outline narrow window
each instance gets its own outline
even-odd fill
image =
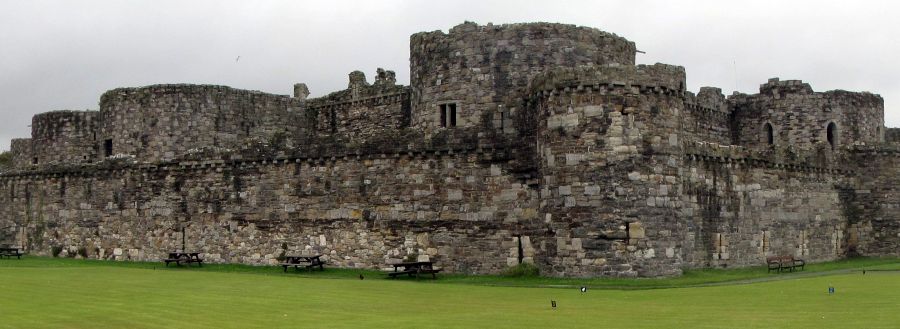
[[[112,139],[106,139],[104,142],[104,153],[105,157],[108,157],[113,155],[113,143]]]
[[[505,126],[506,117],[506,113],[501,108],[500,115],[500,128],[501,132],[504,130]]]
[[[331,109],[330,114],[330,126],[331,132],[332,134],[337,133],[337,114],[335,109]]]
[[[440,126],[442,127],[446,127],[447,125],[447,104],[442,104],[439,106],[440,114]]]
[[[836,139],[837,135],[837,128],[835,123],[832,122],[828,124],[826,132],[826,136],[827,140],[833,150],[835,148],[837,143]]]
[[[766,123],[765,126],[766,142],[767,140],[768,145],[773,145],[774,143],[774,131],[773,127],[770,123]]]
[[[35,156],[32,160],[32,164],[37,165],[38,163],[38,158],[36,157]]]
[[[449,126],[451,127],[455,127],[457,123],[456,116],[456,104],[454,103],[450,103],[452,104],[448,104],[449,112],[448,117],[449,115]]]

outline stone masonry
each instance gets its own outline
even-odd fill
[[[445,32],[420,32],[410,37],[410,86],[397,85],[394,71],[378,69],[371,84],[362,71],[351,72],[347,89],[310,99],[308,85],[296,83],[293,95],[276,95],[221,86],[172,84],[110,90],[100,97],[99,111],[56,111],[34,116],[31,138],[12,140],[13,167],[0,175],[0,242],[21,245],[34,254],[117,260],[155,260],[180,247],[202,252],[211,263],[275,264],[285,253],[320,252],[333,267],[382,268],[391,262],[414,259],[434,261],[439,266],[456,273],[498,273],[519,263],[534,263],[547,275],[643,277],[679,275],[686,268],[756,266],[772,255],[792,255],[814,262],[857,256],[900,255],[900,128],[884,128],[883,99],[869,92],[815,91],[803,81],[770,79],[757,94],[724,96],[719,88],[703,87],[696,94],[685,90],[685,68],[665,64],[635,65],[635,44],[621,37],[592,28],[546,23],[483,25],[467,22]]]

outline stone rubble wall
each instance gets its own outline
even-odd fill
[[[658,64],[651,66],[566,69],[552,71],[533,79],[531,89],[534,93],[532,108],[540,115],[537,138],[540,161],[542,210],[556,240],[554,249],[549,249],[547,257],[552,274],[563,276],[620,276],[624,277],[674,275],[681,274],[681,252],[679,244],[684,228],[675,218],[674,205],[663,198],[656,204],[656,195],[668,195],[668,190],[677,180],[677,167],[669,161],[671,153],[678,151],[677,120],[670,120],[683,109],[684,68]]]
[[[294,135],[313,140],[317,137],[330,136],[352,143],[362,142],[409,127],[410,121],[410,87],[396,85],[393,72],[379,69],[374,85],[367,84],[364,73],[357,71],[350,74],[352,79],[347,90],[332,93],[324,97],[311,99],[303,104],[302,120],[298,120],[302,131]]]
[[[482,26],[475,23],[465,23],[452,28],[447,34],[441,31],[415,33],[410,39],[410,58],[412,97],[412,127],[429,136],[441,130],[439,107],[442,103],[453,102],[458,104],[458,127],[481,127],[486,124],[490,127],[495,120],[499,124],[502,115],[512,119],[522,111],[520,99],[524,97],[522,91],[533,77],[552,68],[591,65],[634,65],[636,46],[624,38],[592,28],[570,25],[542,23],[491,25]]]
[[[766,122],[774,127],[774,144],[779,145],[789,145],[799,148],[815,148],[817,144],[828,145],[826,134],[828,125],[832,122],[837,125],[836,147],[842,148],[858,142],[874,145],[882,142],[884,115],[883,99],[877,95],[864,92],[860,93],[837,90],[825,92],[813,92],[809,85],[798,80],[781,81],[776,78],[761,86],[759,94],[751,95],[737,94],[728,98],[734,109],[735,144],[749,147],[768,148],[767,134],[764,129]]]
[[[886,128],[885,131],[885,142],[887,143],[896,144],[900,144],[900,128]]]
[[[839,166],[833,155],[824,157],[819,154],[800,155],[774,151],[764,152],[739,147],[705,143],[685,144],[685,158],[675,196],[680,204],[679,217],[688,227],[684,242],[684,263],[693,268],[757,266],[764,263],[767,256],[791,255],[812,262],[833,260],[845,257],[850,247],[846,242],[848,235],[847,205],[841,195],[842,190],[855,184],[853,172]]]
[[[25,168],[33,164],[33,159],[32,138],[18,138],[11,141],[10,151],[12,155],[12,161],[10,169]]]
[[[99,122],[99,111],[54,111],[35,115],[32,120],[32,139],[31,160],[17,161],[21,164],[27,163],[34,164],[35,157],[38,165],[52,163],[83,163],[95,160],[97,150],[95,141]]]
[[[156,85],[140,88],[122,88],[108,91],[100,99],[100,131],[98,139],[101,149],[105,140],[111,140],[113,144],[112,154],[126,154],[135,156],[139,161],[150,162],[174,159],[176,155],[201,147],[240,148],[247,140],[256,139],[267,141],[275,139],[293,140],[284,136],[290,130],[289,125],[292,121],[288,113],[299,110],[297,101],[289,97],[236,89],[222,86],[192,85]]]
[[[702,87],[696,96],[689,92],[685,92],[685,100],[684,111],[680,116],[681,120],[680,124],[684,140],[709,142],[728,145],[732,143],[732,128],[731,123],[732,119],[731,110],[727,101],[719,88],[707,87]]]
[[[91,258],[156,261],[168,252],[181,248],[180,228],[185,226],[187,250],[202,252],[210,262],[275,264],[279,255],[306,252],[323,253],[330,266],[379,269],[389,262],[407,259],[431,260],[452,272],[495,273],[518,261],[519,238],[525,241],[523,258],[532,263],[536,253],[525,228],[538,218],[537,193],[506,173],[502,165],[484,159],[487,154],[465,153],[305,159],[275,161],[186,163],[161,166],[131,165],[66,173],[36,173],[0,177],[0,195],[7,206],[0,209],[0,217],[26,227],[28,252],[47,256],[55,246],[69,254],[83,248]]]
[[[850,240],[854,247],[852,253],[857,255],[876,256],[886,255],[895,256],[900,256],[900,145],[894,144],[889,146],[875,147],[859,147],[853,150],[854,162],[858,167],[858,172],[863,173],[859,179],[861,183],[854,189],[847,191],[847,202],[850,206],[849,221],[851,228]]]

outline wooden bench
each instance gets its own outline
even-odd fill
[[[307,255],[285,256],[285,262],[278,264],[284,268],[284,272],[286,272],[288,268],[293,266],[298,271],[301,266],[307,269],[311,269],[315,267],[319,267],[320,272],[324,270],[324,261],[320,260],[322,255],[318,254],[319,255]]]
[[[795,268],[799,268],[800,270],[804,270],[805,265],[805,261],[801,259],[796,258],[793,256],[770,256],[766,258],[767,268],[769,273],[775,271],[782,272],[786,270],[793,272]]]
[[[436,274],[443,270],[439,268],[434,268],[432,262],[407,262],[403,263],[389,264],[394,267],[394,271],[387,273],[390,278],[396,278],[397,276],[404,275],[411,277],[415,276],[417,279],[420,274],[431,274],[433,279],[436,279]],[[403,270],[399,270],[402,266]]]
[[[202,266],[203,259],[199,258],[199,253],[170,252],[167,258],[161,260],[165,262],[166,267],[171,263],[175,262],[178,267],[183,263],[186,263],[189,267],[191,263],[197,263],[199,267],[203,267]]]
[[[10,258],[14,256],[18,258],[16,259],[21,259],[21,256],[25,254],[21,252],[19,248],[11,247],[4,247],[0,248],[0,258],[4,257]]]

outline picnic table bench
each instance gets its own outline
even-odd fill
[[[21,259],[21,256],[24,255],[18,247],[0,247],[0,258],[4,257],[10,258],[14,256],[18,258],[16,259]]]
[[[768,272],[776,271],[781,272],[787,270],[792,272],[796,268],[803,270],[805,265],[805,261],[801,259],[796,258],[793,256],[787,255],[789,256],[770,256],[766,258]]]
[[[390,278],[394,278],[400,275],[406,275],[410,277],[415,276],[417,279],[420,274],[431,274],[433,278],[436,278],[436,273],[441,272],[442,269],[433,267],[433,263],[429,261],[424,262],[406,262],[389,264],[395,269],[393,271],[387,273]]]
[[[200,253],[196,252],[171,252],[168,254],[168,258],[162,259],[165,263],[166,267],[173,262],[179,266],[183,263],[186,263],[189,267],[191,263],[197,263],[201,268],[203,260],[199,257]]]
[[[283,267],[285,273],[287,270],[287,268],[293,266],[297,271],[301,266],[307,269],[311,269],[318,266],[320,270],[324,270],[324,261],[321,260],[321,254],[315,254],[313,255],[297,255],[285,256],[285,262],[278,264]]]

